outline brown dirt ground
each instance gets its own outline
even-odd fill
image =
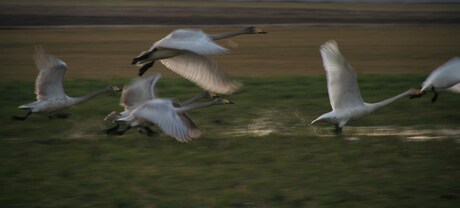
[[[460,27],[453,26],[336,26],[279,26],[261,25],[269,34],[263,35],[246,35],[218,42],[231,49],[230,54],[214,57],[222,69],[233,76],[265,76],[323,75],[324,73],[318,47],[327,40],[334,39],[338,42],[344,55],[360,74],[399,74],[412,73],[427,74],[435,68],[452,57],[460,54]],[[34,46],[39,44],[44,46],[49,53],[57,55],[69,65],[66,78],[100,78],[133,77],[137,74],[137,67],[130,65],[131,59],[141,51],[148,49],[153,42],[166,35],[177,27],[127,27],[125,28],[55,28],[2,30],[0,34],[0,78],[5,79],[34,79],[36,71],[32,58]],[[202,27],[207,33],[214,33],[229,31],[241,28],[241,26]],[[153,69],[148,72],[158,71],[167,76],[174,74],[163,67],[160,63],[156,63]]]
[[[186,2],[155,4],[136,5],[135,2],[130,4],[122,1],[120,6],[115,3],[107,5],[90,4],[64,5],[53,2],[46,2],[42,4],[19,4],[0,2],[0,27],[5,27],[55,25],[179,25],[212,25],[245,24],[276,24],[309,23],[320,24],[331,23],[378,24],[382,23],[399,24],[460,24],[460,5],[432,5],[432,7],[424,5],[387,4],[364,4],[360,5],[348,4],[306,4],[284,3],[263,3],[257,4],[239,3],[220,3],[212,4],[205,2]]]

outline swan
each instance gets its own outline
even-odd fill
[[[129,85],[124,88],[121,96],[120,103],[125,109],[122,113],[112,112],[104,119],[116,123],[116,126],[106,130],[106,133],[110,135],[121,135],[123,134],[132,127],[138,128],[140,132],[149,135],[149,136],[155,134],[148,126],[152,124],[158,125],[162,129],[169,135],[171,135],[181,141],[189,140],[200,136],[201,132],[185,112],[181,112],[175,113],[180,120],[179,125],[183,125],[187,128],[188,136],[185,140],[181,137],[169,132],[167,128],[172,126],[162,127],[160,121],[152,121],[152,119],[141,116],[149,112],[149,110],[143,112],[135,115],[133,113],[150,101],[155,100],[169,100],[172,104],[174,108],[191,107],[198,105],[204,107],[215,104],[230,104],[230,101],[226,100],[217,99],[217,96],[209,92],[204,92],[184,102],[180,102],[174,99],[159,99],[155,92],[157,82],[161,78],[161,74],[158,73],[146,79],[138,79],[134,81]],[[216,98],[212,101],[204,104],[192,104],[202,98]],[[118,130],[120,122],[128,124],[126,128],[122,130]]]
[[[439,96],[439,92],[448,91],[456,93],[460,93],[460,57],[454,57],[434,70],[426,79],[423,83],[421,89],[417,95],[412,96],[412,98],[421,96],[427,92],[433,92],[434,94],[431,100],[434,104]]]
[[[130,123],[135,123],[140,132],[151,136],[156,133],[148,127],[149,123],[142,120],[132,120],[129,122],[123,122],[129,124],[124,130],[119,130],[120,123],[116,121],[128,116],[135,109],[144,103],[148,101],[153,99],[158,98],[156,94],[156,85],[158,81],[161,77],[161,73],[157,73],[145,79],[136,79],[129,85],[124,87],[122,93],[120,100],[120,105],[124,107],[124,111],[120,112],[113,111],[103,119],[106,121],[111,121],[117,125],[104,131],[109,135],[122,135],[131,128]],[[198,100],[204,98],[213,98],[217,97],[217,96],[208,92],[205,92],[186,101],[181,102],[174,100],[175,105],[179,106],[183,105],[187,105],[197,101]],[[187,115],[184,114],[183,117],[190,120]]]
[[[18,108],[26,110],[29,112],[24,116],[13,116],[12,120],[25,120],[30,115],[35,113],[38,114],[48,114],[50,119],[54,116],[65,118],[68,114],[53,114],[57,112],[106,93],[121,91],[118,87],[111,86],[80,97],[70,97],[64,93],[63,80],[67,67],[66,63],[53,55],[47,55],[41,47],[37,47],[36,52],[34,57],[36,65],[39,70],[39,73],[35,82],[35,92],[37,101],[19,106]]]
[[[161,77],[161,74],[157,73],[145,79],[139,79],[135,80],[129,85],[124,87],[122,93],[120,100],[120,106],[124,107],[124,111],[117,113],[119,112],[113,111],[103,119],[109,121],[116,123],[117,125],[104,131],[109,135],[121,135],[128,130],[132,126],[128,125],[124,130],[120,131],[118,130],[120,125],[116,120],[127,116],[136,108],[143,104],[145,102],[152,99],[156,98],[155,88],[156,84]],[[148,135],[152,135],[156,133],[150,129],[147,125],[139,125],[138,126],[140,132],[144,132]],[[140,121],[137,123],[143,123]]]
[[[137,121],[145,121],[156,125],[164,132],[168,135],[173,137],[178,141],[183,142],[187,142],[200,136],[201,132],[196,127],[190,119],[184,116],[186,112],[197,109],[215,105],[228,104],[232,104],[234,103],[224,98],[218,97],[210,101],[202,103],[192,103],[188,105],[180,106],[176,105],[172,99],[153,99],[136,108],[130,115],[119,119],[116,121],[127,121],[132,127],[138,125]]]
[[[239,82],[229,79],[224,73],[219,70],[217,63],[210,59],[209,56],[223,54],[229,51],[213,41],[243,34],[262,34],[266,32],[259,28],[255,27],[249,27],[239,31],[220,34],[208,35],[199,29],[179,29],[175,30],[162,39],[154,43],[152,47],[147,51],[142,52],[141,54],[132,60],[132,64],[141,66],[138,76],[142,76],[147,70],[153,66],[155,60],[160,60],[161,63],[171,70],[196,84],[206,90],[218,93],[226,94],[230,94],[237,90],[241,85]]]
[[[416,89],[411,89],[394,97],[385,100],[377,103],[365,103],[361,96],[357,80],[357,76],[352,67],[343,56],[340,52],[337,44],[335,41],[331,40],[322,45],[320,50],[325,70],[327,74],[327,84],[330,103],[332,107],[332,111],[324,114],[311,122],[311,124],[323,120],[336,125],[336,133],[340,134],[343,126],[344,126],[349,122],[363,117],[377,109],[405,96],[416,94]]]

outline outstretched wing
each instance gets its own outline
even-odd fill
[[[164,99],[154,99],[145,103],[141,106],[133,111],[132,113],[135,117],[146,120],[156,125],[160,128],[167,134],[173,137],[177,140],[181,142],[186,142],[191,141],[192,137],[187,127],[182,120],[180,116],[176,113],[171,101]]]
[[[183,77],[193,82],[202,88],[206,90],[222,94],[230,94],[236,91],[241,85],[239,82],[233,80],[228,78],[224,73],[219,70],[217,63],[206,57],[195,53],[186,52],[182,54],[168,59],[164,59],[160,60],[165,66]]]
[[[153,44],[152,48],[149,50],[153,50],[155,48],[167,48],[188,51],[202,55],[213,55],[222,54],[227,52],[226,48],[222,47],[216,43],[206,34],[202,30],[198,29],[177,29],[164,38],[160,40]]]
[[[36,65],[39,70],[39,73],[36,79],[35,84],[35,92],[37,100],[45,100],[66,97],[63,86],[63,80],[65,72],[67,69],[66,63],[54,56],[46,54],[44,50],[40,47],[37,47],[35,53],[34,58]]]
[[[352,67],[343,56],[340,52],[337,43],[334,41],[329,41],[322,45],[320,50],[323,61],[324,67],[327,73],[328,87],[328,92],[331,105],[333,109],[340,109],[353,107],[363,105],[364,103],[361,96],[357,80],[357,76]]]
[[[120,101],[120,105],[124,107],[126,111],[132,110],[137,107],[149,100],[156,98],[155,92],[155,88],[156,84],[161,77],[161,74],[157,73],[145,79],[137,79],[132,82],[129,86],[125,86],[122,92]]]

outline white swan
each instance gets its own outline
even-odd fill
[[[327,73],[328,92],[332,111],[322,115],[310,123],[313,123],[323,120],[336,125],[336,133],[340,134],[343,126],[344,126],[350,121],[356,120],[365,116],[377,109],[405,96],[416,94],[416,89],[411,89],[401,94],[378,103],[365,103],[361,96],[357,80],[357,76],[352,67],[342,55],[339,50],[337,43],[334,41],[329,41],[322,45],[320,50],[324,67]]]
[[[438,93],[446,90],[452,92],[456,93],[460,93],[460,57],[454,57],[445,63],[434,70],[427,78],[422,84],[422,88],[417,96],[412,97],[418,97],[428,92],[434,92],[432,99],[433,104],[437,99],[439,95]]]
[[[132,64],[142,66],[139,70],[139,76],[142,76],[145,71],[152,67],[155,60],[160,60],[166,67],[187,79],[193,82],[202,88],[209,91],[226,94],[230,94],[237,90],[241,84],[228,78],[224,73],[219,70],[217,63],[216,63],[207,56],[227,53],[227,49],[222,47],[213,41],[242,34],[253,34],[266,33],[262,29],[254,27],[249,27],[240,31],[213,35],[208,35],[199,29],[177,29],[164,38],[154,43],[152,47],[147,51],[142,52],[141,54],[132,60]]]
[[[137,126],[136,122],[131,121],[133,120],[137,121],[142,120],[150,122],[162,129],[165,133],[173,137],[180,142],[187,142],[200,136],[201,132],[196,127],[190,119],[184,119],[185,113],[192,110],[220,104],[231,104],[233,103],[221,97],[214,99],[211,101],[203,103],[194,103],[183,106],[179,106],[175,105],[174,101],[170,99],[155,99],[148,101],[133,111],[129,116],[117,120],[130,122],[131,126]]]
[[[35,82],[35,92],[37,101],[19,106],[18,108],[27,110],[28,112],[25,116],[21,117],[17,116],[13,116],[12,119],[17,120],[25,120],[30,115],[34,113],[41,114],[48,114],[51,119],[51,114],[88,100],[105,93],[120,91],[119,88],[110,86],[101,90],[79,97],[70,97],[65,94],[63,86],[63,80],[67,66],[63,61],[54,56],[47,55],[41,47],[37,47],[34,58],[39,72]],[[60,116],[66,116],[65,114]]]
[[[120,131],[118,129],[120,124],[116,122],[117,120],[128,116],[133,110],[149,100],[156,98],[155,88],[156,84],[161,77],[161,74],[155,74],[145,79],[139,79],[135,80],[129,85],[124,87],[122,93],[120,100],[120,104],[125,110],[119,113],[115,111],[112,112],[103,119],[109,121],[116,123],[116,126],[105,130],[108,135],[121,135],[125,132],[131,127],[130,124],[124,130]],[[155,132],[148,128],[148,125],[141,125],[144,121],[137,121],[137,125],[140,132],[145,133],[152,136]]]
[[[154,124],[160,127],[163,131],[181,141],[188,141],[201,135],[201,132],[185,112],[173,112],[174,109],[191,108],[190,110],[215,104],[228,104],[232,102],[224,99],[218,98],[210,102],[202,104],[191,104],[203,98],[214,98],[214,96],[208,92],[203,93],[184,102],[179,102],[172,99],[159,99],[155,93],[156,84],[161,77],[161,74],[156,74],[146,79],[140,79],[136,80],[131,84],[123,89],[120,103],[126,110],[120,113],[113,112],[106,117],[105,120],[114,121],[117,125],[114,127],[106,130],[106,133],[110,135],[121,135],[123,134],[132,127],[138,128],[140,132],[149,135],[156,134],[147,126]],[[170,121],[168,115],[181,120],[176,120],[177,124],[167,123],[169,124],[162,124]],[[184,125],[187,131],[187,135],[185,138],[182,131],[175,132],[174,128],[181,129]],[[118,130],[119,126],[119,122],[125,123],[129,126],[122,130]],[[157,109],[161,113],[165,113],[167,116],[161,115],[155,115],[153,118],[151,114],[157,114]],[[153,108],[152,105],[146,105],[149,103],[163,103],[161,104],[155,104]],[[163,109],[164,104],[166,104],[168,110]],[[169,103],[171,103],[174,108],[170,109]]]

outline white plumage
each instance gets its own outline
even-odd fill
[[[456,84],[458,85],[454,85],[454,86],[447,89],[447,90],[451,92],[460,94],[460,84]]]
[[[208,57],[214,55],[225,54],[228,50],[214,42],[211,36],[208,35],[199,29],[177,29],[162,39],[154,43],[150,50],[142,53],[137,57],[133,59],[133,64],[141,65],[143,67],[138,71],[141,76],[146,70],[152,66],[155,60],[159,60],[168,68],[187,79],[193,82],[205,90],[225,94],[230,94],[236,91],[242,84],[229,78],[224,72],[220,71],[219,66]],[[222,34],[214,37],[218,39],[225,38],[241,34],[248,33],[245,29],[243,32],[228,34]]]
[[[29,111],[27,115],[23,117],[13,116],[13,119],[20,120],[25,120],[29,115],[33,113],[50,114],[64,109],[85,101],[104,93],[119,91],[117,87],[110,86],[104,89],[88,94],[84,96],[75,98],[67,96],[64,91],[63,82],[64,75],[67,69],[67,65],[63,61],[52,55],[47,55],[41,47],[37,47],[34,58],[39,72],[35,82],[35,92],[37,101],[19,106],[18,108],[24,109]]]
[[[215,55],[227,53],[228,49],[222,47],[216,43],[205,33],[199,29],[177,29],[172,32],[168,35],[162,39],[154,43],[150,50],[157,48],[167,48],[179,50],[189,51],[197,54],[204,55]]]
[[[156,125],[160,128],[167,134],[173,137],[177,140],[181,142],[186,142],[190,141],[193,137],[192,133],[189,130],[176,112],[175,108],[173,104],[172,100],[164,99],[154,99],[149,101],[148,101],[138,108],[133,111],[132,114],[134,117],[148,121]]]
[[[341,128],[351,121],[364,117],[373,111],[390,103],[400,98],[408,95],[412,95],[416,93],[416,89],[411,89],[401,94],[378,103],[365,103],[361,96],[357,80],[357,76],[352,67],[343,56],[340,52],[337,43],[334,41],[329,41],[322,45],[320,50],[323,61],[323,64],[327,74],[327,84],[329,97],[332,108],[331,112],[322,115],[313,121],[312,123],[323,120],[332,123],[336,125],[336,131],[339,135]]]
[[[440,91],[445,90],[459,83],[460,83],[460,57],[454,57],[445,63],[434,70],[427,78],[423,83],[421,91],[423,92],[431,90],[433,88]]]
[[[426,79],[422,84],[422,88],[418,94],[412,97],[419,97],[428,92],[433,92],[434,96],[431,99],[433,103],[436,102],[440,92],[449,91],[455,93],[460,93],[460,57],[454,57],[445,63],[434,70]]]
[[[168,135],[173,137],[180,142],[187,142],[200,136],[201,132],[187,115],[186,112],[194,109],[201,108],[216,104],[225,104],[230,102],[221,98],[217,98],[212,101],[205,103],[192,103],[202,98],[210,97],[209,93],[204,93],[185,102],[180,103],[172,99],[164,99],[158,98],[155,94],[155,88],[158,81],[161,77],[161,74],[156,74],[146,79],[140,79],[136,80],[124,88],[120,101],[120,104],[126,109],[120,113],[113,112],[104,119],[116,122],[124,122],[128,124],[128,128],[120,132],[118,131],[118,126],[107,130],[107,133],[111,134],[115,132],[117,134],[122,134],[131,127],[135,127],[146,130],[151,123],[157,126]]]

